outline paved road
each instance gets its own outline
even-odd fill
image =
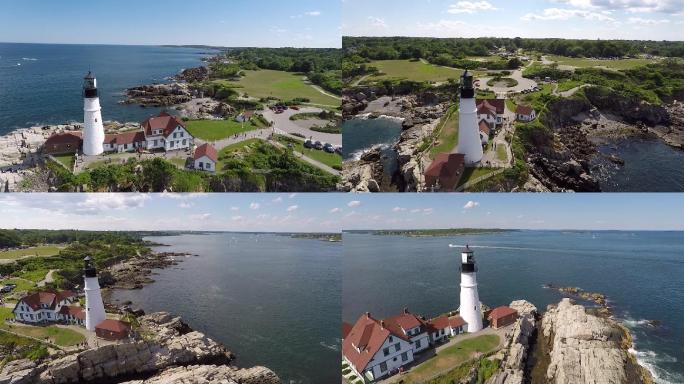
[[[318,113],[323,110],[319,108],[309,107],[303,107],[298,111],[290,109],[281,114],[277,114],[270,109],[264,109],[262,112],[264,117],[269,121],[274,122],[274,127],[279,130],[292,134],[296,133],[302,135],[307,138],[310,138],[314,141],[320,141],[324,143],[329,143],[335,146],[342,146],[342,135],[318,132],[299,126],[297,123],[289,119],[292,115],[300,113]]]
[[[530,89],[536,87],[537,83],[533,80],[522,77],[523,68],[519,68],[519,69],[512,71],[510,76],[504,76],[512,78],[518,82],[517,86],[512,87],[488,86],[486,83],[494,77],[484,77],[478,78],[479,82],[478,89],[494,91],[499,96],[504,96],[509,92],[521,92],[526,89]]]
[[[306,162],[318,168],[327,172],[338,176],[341,174],[340,171],[334,169],[318,161],[305,156],[303,153],[297,151],[293,151],[294,155]],[[286,146],[279,142],[272,141],[271,143],[285,150]]]

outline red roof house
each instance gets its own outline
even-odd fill
[[[81,149],[82,141],[81,132],[66,132],[62,133],[55,133],[46,140],[42,147],[43,153],[53,155],[76,153]]]
[[[179,126],[186,128],[185,124],[177,117],[169,114],[166,112],[162,112],[157,116],[148,118],[141,125],[145,133],[145,136],[154,136],[159,135],[168,136]]]
[[[462,177],[465,170],[464,154],[448,153],[439,153],[425,172],[425,182],[427,188],[436,188],[438,185],[440,191],[453,191],[458,185]]]
[[[118,320],[108,319],[103,321],[97,325],[95,331],[97,336],[106,340],[114,341],[121,340],[127,338],[130,332],[130,327],[129,323]]]
[[[517,320],[518,315],[517,311],[507,306],[500,306],[490,311],[487,317],[490,323],[493,328],[499,328],[504,327],[513,323]]]

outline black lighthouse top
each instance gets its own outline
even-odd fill
[[[467,69],[461,77],[461,98],[473,98],[475,93],[473,86],[473,77],[471,73],[470,74]]]
[[[87,75],[84,77],[83,90],[83,94],[85,98],[93,98],[98,97],[98,94],[95,76],[89,71]]]
[[[93,266],[91,258],[88,255],[84,260],[84,273],[85,277],[97,277],[97,272],[95,267]]]
[[[462,260],[461,271],[465,273],[476,272],[477,270],[474,257],[473,252],[467,244],[466,247],[462,252]]]

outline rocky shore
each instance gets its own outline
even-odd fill
[[[181,261],[185,258],[193,255],[186,253],[163,252],[159,253],[153,253],[149,255],[136,257],[113,266],[104,271],[100,275],[100,282],[102,286],[113,289],[139,289],[155,281],[151,278],[154,269],[162,269],[177,265]]]
[[[165,312],[161,312],[139,317],[135,340],[128,343],[108,345],[87,350],[82,352],[53,357],[44,361],[18,360],[6,364],[0,372],[0,384],[14,384],[99,383],[103,384],[126,383],[148,384],[155,383],[211,383],[218,382],[230,384],[277,384],[282,383],[276,374],[264,367],[257,367],[242,369],[232,365],[235,356],[222,345],[203,334],[193,330],[179,318]]]
[[[359,160],[345,162],[339,189],[343,191],[364,192],[398,191],[407,192],[416,192],[424,189],[424,180],[423,171],[431,160],[423,155],[424,143],[431,138],[440,120],[448,108],[448,102],[441,100],[439,96],[430,92],[424,94],[395,97],[385,96],[376,97],[373,91],[367,91],[370,96],[363,92],[358,92],[353,95],[345,95],[343,99],[343,114],[346,120],[362,115],[368,119],[387,117],[402,119],[402,131],[398,140],[391,149],[396,155],[396,171],[388,174],[383,163],[384,157],[380,148],[374,148],[363,154]]]

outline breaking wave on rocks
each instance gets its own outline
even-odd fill
[[[655,382],[661,384],[675,384],[684,382],[684,376],[676,374],[672,374],[659,366],[660,363],[675,363],[678,361],[675,357],[664,354],[659,354],[653,351],[647,350],[640,351],[630,347],[629,352],[636,357],[637,362],[651,373]]]
[[[350,158],[355,161],[356,161],[360,160],[363,155],[369,152],[376,150],[385,150],[390,149],[393,145],[393,143],[379,143],[381,144],[376,144],[372,146],[369,148],[365,148],[355,151],[351,153]]]

